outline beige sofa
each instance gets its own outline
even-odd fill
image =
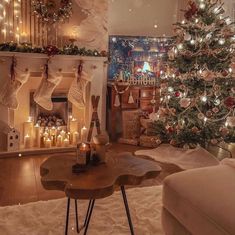
[[[171,175],[165,179],[163,189],[163,200],[162,223],[166,235],[235,235],[235,168],[228,165],[219,165],[217,166],[209,167],[186,171]]]

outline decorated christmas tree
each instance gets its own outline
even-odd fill
[[[225,14],[222,3],[217,0],[195,0],[189,2],[185,15],[185,19],[181,22],[175,24],[175,32],[176,34],[173,47],[169,52],[169,66],[168,71],[162,74],[160,90],[161,98],[159,112],[151,114],[151,118],[155,121],[152,129],[155,135],[159,135],[159,142],[168,142],[175,146],[186,147],[194,147],[198,144],[204,146],[209,143],[215,145],[223,141],[228,142],[234,141],[235,137],[234,131],[235,123],[235,88],[234,67],[233,63],[235,47],[234,24]]]

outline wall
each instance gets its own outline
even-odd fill
[[[109,0],[109,9],[108,13],[109,25],[109,34],[112,35],[152,36],[161,36],[165,34],[170,37],[173,34],[172,29],[172,24],[183,19],[184,13],[180,10],[186,9],[187,4],[189,0]],[[235,21],[235,0],[225,0],[224,3],[225,3],[224,7],[227,15],[230,15]],[[156,23],[157,28],[153,27]]]
[[[69,23],[63,27],[63,33],[66,35],[75,33],[77,37],[78,41],[77,42],[78,46],[83,47],[87,47],[93,49],[103,50],[107,50],[108,40],[108,0],[73,0],[74,2],[73,15]]]
[[[177,21],[178,15],[178,3],[182,6],[181,2],[185,2],[185,0],[122,0],[109,0],[109,9],[108,13],[109,25],[109,35],[122,35],[145,36],[161,36],[164,34],[168,36],[172,35],[172,24]]]

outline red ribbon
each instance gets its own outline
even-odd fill
[[[46,64],[44,66],[44,73],[46,77],[46,80],[48,80],[49,76],[49,64],[48,66],[49,62],[49,59],[48,59]]]
[[[11,68],[10,66],[10,72],[11,80],[14,81],[15,81],[16,75],[15,69],[16,67],[17,61],[14,55],[12,58]]]
[[[79,81],[83,68],[83,63],[82,60],[78,66],[77,75],[78,73],[78,79]]]

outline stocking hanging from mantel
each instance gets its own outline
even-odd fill
[[[74,105],[78,108],[84,108],[86,104],[86,89],[88,82],[92,80],[92,79],[83,69],[83,62],[80,62],[80,63],[77,70],[75,74],[75,79],[73,80],[69,90],[68,96],[68,100]]]
[[[54,68],[52,64],[49,65],[49,58],[44,66],[44,69],[42,75],[42,80],[39,86],[35,92],[34,95],[34,101],[39,105],[45,109],[48,110],[52,110],[53,108],[53,104],[51,98],[53,92],[57,85],[61,82],[62,78],[62,74],[60,70]]]
[[[10,69],[10,73],[9,78],[4,85],[0,90],[0,103],[10,109],[17,109],[19,104],[17,99],[17,95],[22,86],[28,81],[30,74],[29,69],[27,67],[16,60],[15,56],[13,56],[12,59]]]

